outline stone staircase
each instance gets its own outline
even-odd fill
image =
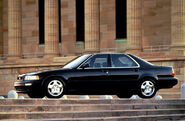
[[[48,121],[49,120],[64,120],[68,121],[75,120],[82,121],[80,120],[87,121],[118,121],[116,120],[123,121],[161,121],[176,120],[185,121],[185,100],[180,99],[162,100],[119,100],[121,99],[105,100],[94,99],[88,100],[72,100],[38,99],[18,99],[20,100],[14,99],[0,99],[0,120],[16,121],[31,120],[37,121],[44,120]]]

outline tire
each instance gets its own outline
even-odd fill
[[[155,96],[157,89],[157,88],[156,84],[154,80],[149,78],[145,78],[147,79],[143,79],[139,85],[138,89],[139,87],[138,93],[139,97],[144,98],[153,98],[151,97]]]
[[[48,79],[45,84],[44,87],[46,95],[48,98],[60,98],[64,95],[65,89],[65,84],[63,80],[62,79],[53,77],[53,78]]]
[[[43,98],[45,95],[43,91],[31,91],[26,94],[31,98]]]

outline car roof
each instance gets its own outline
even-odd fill
[[[102,52],[98,53],[93,53],[93,55],[102,54],[125,54],[127,53],[123,53],[113,52]]]

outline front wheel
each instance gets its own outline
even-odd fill
[[[151,98],[155,95],[157,90],[155,81],[154,81],[151,79],[145,79],[140,83],[139,87],[138,94],[141,98]]]
[[[48,98],[60,98],[64,95],[65,83],[63,82],[64,81],[58,78],[52,78],[50,79],[45,83],[45,87],[46,95]]]

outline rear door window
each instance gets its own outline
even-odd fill
[[[134,67],[139,66],[135,63],[137,62],[135,62],[129,57],[123,54],[112,54],[111,57],[111,61],[112,67]]]

